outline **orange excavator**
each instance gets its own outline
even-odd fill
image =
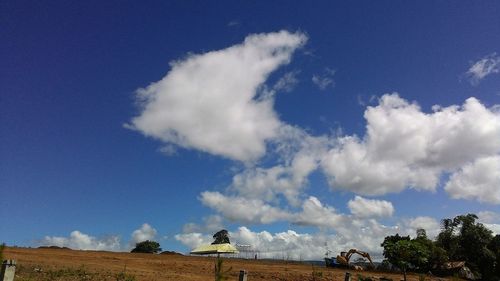
[[[335,263],[342,267],[348,267],[346,268],[352,267],[349,263],[351,256],[356,253],[364,258],[368,259],[368,260],[370,264],[371,268],[375,268],[370,256],[369,253],[357,250],[358,249],[351,249],[347,252],[341,252],[341,254],[336,256],[336,261]],[[329,265],[328,260],[327,262],[327,266],[331,266],[333,265]]]

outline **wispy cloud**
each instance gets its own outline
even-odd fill
[[[484,57],[478,61],[472,64],[466,74],[469,80],[472,85],[476,85],[483,79],[487,76],[494,73],[498,73],[500,70],[500,57],[495,53],[490,54]]]
[[[231,20],[233,21],[228,22],[227,26],[230,27],[235,27],[240,25],[240,22],[236,20]]]
[[[313,84],[317,86],[320,90],[325,90],[330,87],[334,87],[335,86],[335,82],[333,78],[335,74],[336,71],[334,69],[326,68],[324,72],[321,74],[315,74],[312,76],[312,80]]]
[[[292,91],[299,81],[296,76],[299,74],[299,71],[292,71],[286,73],[277,81],[273,87],[274,92],[275,91],[281,91],[288,92]]]

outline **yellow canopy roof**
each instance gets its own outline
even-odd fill
[[[208,254],[231,253],[239,253],[239,252],[235,247],[228,243],[224,243],[226,244],[221,244],[203,245],[196,248],[189,253],[194,254],[201,254],[199,255]]]

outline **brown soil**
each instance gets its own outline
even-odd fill
[[[96,251],[80,251],[76,250],[44,248],[40,249],[7,247],[4,252],[4,259],[17,259],[18,267],[16,274],[16,281],[37,280],[71,281],[76,280],[114,280],[161,281],[166,280],[185,281],[183,280],[204,281],[214,280],[214,257],[202,257],[165,254],[161,255],[132,253],[123,253]],[[357,275],[361,274],[365,277],[374,277],[379,278],[383,276],[398,281],[402,279],[402,275],[378,272],[359,272],[313,266],[297,262],[258,260],[252,260],[224,258],[224,269],[231,269],[228,274],[228,280],[238,280],[239,271],[245,269],[248,273],[248,281],[278,280],[283,281],[324,281],[328,280],[343,281],[346,272],[350,272],[353,280],[358,280]],[[419,280],[419,276],[411,274],[407,280],[415,281]],[[118,275],[124,272],[136,279],[127,279]],[[428,277],[424,280],[447,280]]]

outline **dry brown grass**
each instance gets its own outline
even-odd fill
[[[16,281],[139,281],[162,281],[166,280],[179,281],[189,280],[198,281],[209,281],[214,280],[214,266],[215,258],[177,255],[163,255],[122,253],[95,251],[82,251],[62,249],[44,249],[14,248],[6,247],[4,254],[5,258],[18,260],[18,266]],[[343,281],[346,270],[318,267],[296,262],[234,259],[228,258],[224,262],[224,268],[232,268],[228,280],[238,280],[239,270],[244,269],[248,271],[248,281],[278,280],[283,281],[333,281]],[[360,273],[366,277],[374,277],[379,278],[383,276],[399,281],[403,275],[374,272],[356,272],[350,271],[354,281]],[[410,275],[408,280],[415,281],[419,280],[418,275]],[[426,280],[440,280],[437,278],[426,278]]]

